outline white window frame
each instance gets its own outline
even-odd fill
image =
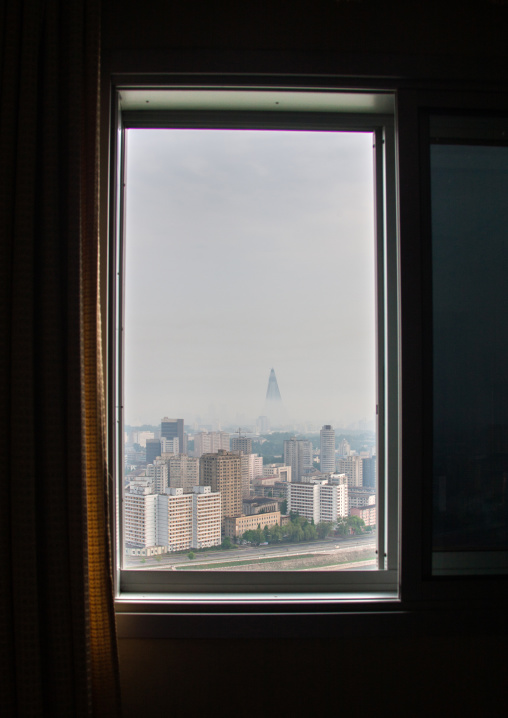
[[[114,318],[110,331],[109,380],[116,396],[109,420],[114,472],[116,477],[115,508],[116,564],[115,579],[117,612],[126,615],[143,610],[159,611],[176,607],[230,606],[289,605],[312,608],[319,604],[391,603],[399,600],[399,534],[400,438],[399,293],[396,148],[395,139],[395,97],[394,92],[337,90],[314,88],[213,87],[173,86],[161,87],[118,84],[113,93],[113,130],[111,136],[112,179],[111,190],[112,203],[110,237],[111,314]],[[121,570],[122,527],[119,518],[121,514],[123,462],[122,339],[124,200],[123,196],[125,156],[123,134],[126,127],[287,127],[289,123],[302,129],[373,130],[376,138],[375,182],[376,186],[378,375],[378,510],[381,516],[378,533],[379,569],[374,571],[300,572],[176,572],[160,570]]]

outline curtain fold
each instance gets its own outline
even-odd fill
[[[120,714],[118,672],[113,604],[105,442],[105,403],[102,370],[99,293],[99,136],[100,4],[98,0],[15,0],[3,4],[0,13],[0,220],[1,242],[0,271],[0,369],[2,376],[0,447],[2,459],[2,494],[0,502],[0,536],[4,566],[0,588],[2,714],[11,716],[115,716]]]

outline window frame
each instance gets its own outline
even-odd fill
[[[432,470],[431,452],[433,427],[432,406],[432,375],[429,362],[429,347],[432,339],[431,232],[430,169],[430,145],[429,123],[431,115],[458,114],[473,118],[491,114],[508,113],[508,98],[495,86],[484,85],[480,91],[472,83],[460,89],[445,82],[439,90],[425,85],[418,87],[400,87],[397,93],[397,137],[399,184],[398,208],[400,228],[400,291],[401,371],[402,375],[401,400],[402,428],[401,460],[404,476],[401,492],[401,605],[412,611],[436,612],[440,620],[451,608],[457,615],[472,611],[471,622],[488,621],[486,611],[495,622],[508,596],[508,578],[504,575],[432,575],[431,562],[432,480],[428,480]]]
[[[107,107],[108,141],[103,143],[102,207],[102,237],[108,236],[108,250],[102,242],[101,273],[107,280],[108,309],[103,314],[103,327],[107,326],[108,428],[108,459],[112,467],[117,456],[115,391],[117,363],[114,318],[119,297],[115,288],[116,227],[123,221],[122,208],[118,201],[116,180],[120,157],[117,141],[121,118],[116,100],[117,89],[128,87],[211,87],[276,87],[353,92],[388,92],[396,97],[393,180],[396,194],[395,221],[397,235],[396,256],[386,280],[396,291],[391,293],[397,306],[397,326],[391,327],[397,336],[397,392],[388,396],[396,406],[398,421],[397,440],[391,442],[388,450],[398,458],[398,478],[399,592],[397,597],[361,593],[336,595],[278,596],[269,601],[246,593],[229,602],[227,594],[171,595],[161,593],[125,594],[115,602],[119,637],[274,637],[386,635],[392,637],[417,633],[447,635],[462,632],[497,635],[503,631],[508,582],[505,576],[430,576],[427,522],[430,497],[425,450],[431,428],[427,399],[430,388],[425,368],[425,313],[428,309],[429,288],[425,283],[425,257],[430,235],[430,204],[428,194],[428,157],[426,122],[429,113],[454,111],[464,113],[508,112],[508,97],[499,85],[483,82],[480,88],[471,80],[458,87],[453,81],[419,82],[401,79],[351,78],[328,75],[253,75],[124,74],[110,68],[103,107]],[[113,506],[112,525],[117,528]]]
[[[121,82],[113,87],[111,166],[116,168],[110,177],[111,210],[110,243],[110,300],[112,312],[118,319],[110,327],[110,384],[121,396],[122,352],[121,339],[123,288],[119,279],[124,260],[121,237],[124,229],[123,172],[125,157],[123,134],[126,127],[197,126],[217,127],[222,126],[287,128],[290,117],[292,129],[373,130],[376,137],[376,162],[375,166],[377,251],[383,260],[377,261],[378,303],[378,350],[379,376],[383,378],[379,391],[379,415],[385,418],[389,410],[391,424],[380,422],[378,433],[378,465],[389,465],[392,477],[385,492],[382,469],[378,503],[384,514],[389,503],[392,515],[388,524],[392,529],[380,532],[379,546],[384,555],[386,545],[390,546],[387,568],[372,571],[314,572],[310,575],[270,572],[245,573],[246,581],[237,573],[220,573],[220,587],[215,576],[201,572],[171,575],[172,587],[169,593],[167,585],[168,571],[116,570],[117,609],[124,611],[142,603],[194,605],[262,603],[272,605],[284,602],[297,605],[335,602],[382,601],[398,600],[398,451],[399,441],[386,438],[399,433],[399,414],[397,261],[395,140],[394,115],[374,112],[351,113],[351,103],[358,105],[359,100],[375,106],[376,92],[364,90],[355,93],[337,88],[330,94],[330,88],[308,88],[313,94],[339,98],[348,97],[349,111],[320,112],[304,110],[281,113],[231,110],[190,112],[159,110],[121,111],[119,99],[130,91]],[[122,437],[121,400],[118,412],[110,397],[110,455],[118,472],[122,467],[121,442],[114,437]],[[121,529],[118,519],[121,509],[121,490],[119,490],[115,514],[116,566],[120,567]],[[274,93],[274,89],[243,86],[227,88],[258,93],[263,90]],[[294,96],[296,87],[286,86],[275,91]],[[393,105],[395,94],[391,93],[377,93],[381,99],[388,96]],[[195,93],[205,88],[201,84],[189,88]],[[385,396],[390,396],[390,407],[385,404]],[[304,98],[304,89],[299,86],[298,90]],[[137,83],[138,90],[143,88],[143,83]]]

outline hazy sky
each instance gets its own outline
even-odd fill
[[[220,421],[251,422],[262,413],[270,369],[274,367],[287,413],[295,420],[337,424],[375,416],[375,310],[372,134],[366,133],[199,130],[127,130],[127,158],[125,374],[125,420],[127,424],[158,423],[162,416],[207,421],[213,413]]]

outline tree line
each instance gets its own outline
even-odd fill
[[[319,522],[316,526],[313,520],[309,521],[295,512],[290,512],[290,522],[283,526],[276,525],[271,526],[265,525],[263,529],[259,523],[256,529],[246,530],[239,539],[257,546],[263,543],[274,544],[284,542],[306,542],[318,539],[325,539],[334,531],[336,535],[361,534],[366,529],[364,520],[356,516],[351,516],[339,519],[335,522]]]

